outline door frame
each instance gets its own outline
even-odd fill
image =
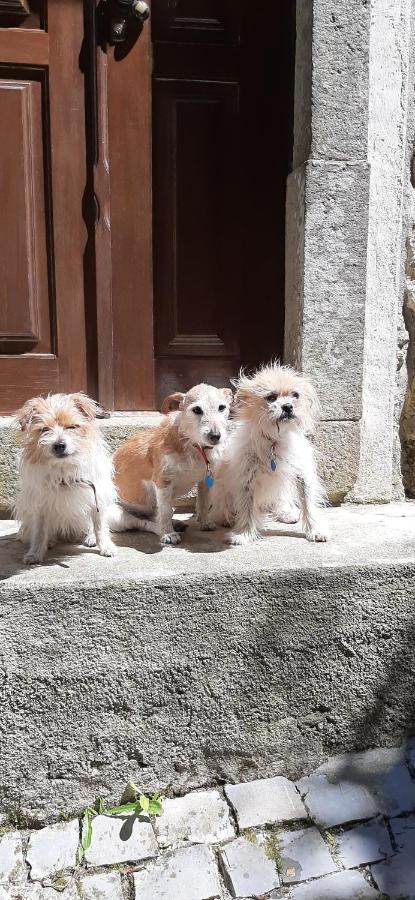
[[[152,58],[150,22],[133,30],[132,39],[124,44],[109,45],[108,4],[94,0],[89,26],[95,36],[93,56],[92,91],[94,100],[89,127],[92,131],[90,160],[92,164],[95,213],[95,246],[98,400],[107,409],[132,410],[152,410],[155,405],[152,252],[151,95]]]

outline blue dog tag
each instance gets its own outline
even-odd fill
[[[275,459],[272,459],[271,462],[271,469],[274,473],[276,471],[277,467],[277,463]]]
[[[214,479],[211,474],[208,474],[205,478],[205,485],[209,488],[211,488],[212,487],[214,483]]]

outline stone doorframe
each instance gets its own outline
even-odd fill
[[[285,358],[315,379],[324,411],[318,437],[322,471],[332,500],[386,501],[403,496],[399,426],[406,388],[406,355],[408,338],[403,321],[405,239],[409,231],[411,195],[410,170],[413,110],[413,62],[410,44],[414,0],[297,0],[297,34],[293,173],[288,177],[287,204]]]

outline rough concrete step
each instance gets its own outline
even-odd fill
[[[0,809],[20,806],[42,816],[85,805],[85,795],[118,797],[129,778],[148,791],[171,784],[179,791],[221,780],[238,781],[283,774],[293,778],[302,775],[334,752],[398,744],[413,719],[414,674],[415,502],[383,506],[331,509],[324,513],[332,538],[329,544],[309,545],[294,527],[285,527],[250,548],[227,548],[223,532],[204,534],[190,526],[181,546],[161,548],[154,535],[120,535],[117,560],[102,559],[91,549],[67,547],[52,551],[45,565],[30,570],[22,565],[22,547],[12,539],[13,524],[5,521],[0,542],[0,664],[3,678],[0,696]]]

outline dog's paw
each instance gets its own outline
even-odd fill
[[[99,552],[101,556],[108,557],[115,557],[117,553],[117,550],[115,546],[111,541],[104,542],[99,548]]]
[[[257,540],[257,536],[253,535],[249,532],[245,532],[239,533],[233,532],[225,536],[227,541],[227,542],[234,546],[245,546],[250,544]]]
[[[216,530],[217,525],[213,522],[200,522],[198,521],[197,523],[199,530],[207,532],[211,532]]]
[[[83,542],[84,547],[92,548],[96,546],[96,539],[95,535],[91,534],[88,534],[85,538]]]
[[[181,543],[181,538],[180,534],[175,532],[166,533],[162,536],[160,540],[163,545],[176,545]]]
[[[307,541],[312,542],[327,542],[328,538],[327,534],[320,532],[311,531],[306,534]]]
[[[276,518],[279,523],[288,524],[295,524],[299,521],[300,515],[299,511],[294,510],[277,512]]]
[[[39,564],[43,562],[43,557],[40,555],[33,552],[29,550],[23,557],[23,561],[25,565],[34,565]]]

